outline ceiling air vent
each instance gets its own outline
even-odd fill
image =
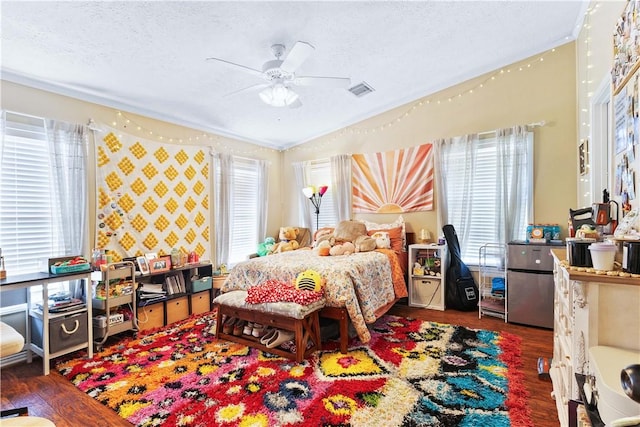
[[[364,81],[348,89],[351,93],[358,97],[361,97],[370,93],[374,91],[375,89],[365,82]]]

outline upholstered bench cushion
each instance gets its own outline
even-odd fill
[[[8,356],[19,352],[23,349],[25,341],[23,336],[19,333],[12,327],[4,322],[0,322],[0,357]]]
[[[302,305],[290,302],[276,302],[256,304],[249,304],[245,302],[247,295],[247,291],[237,290],[222,294],[216,297],[213,302],[220,305],[276,314],[285,317],[299,319],[303,319],[309,314],[324,307],[325,305],[325,299],[323,298],[308,305]]]

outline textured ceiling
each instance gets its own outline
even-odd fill
[[[315,138],[408,102],[575,39],[588,3],[583,1],[441,1],[273,2],[159,1],[153,2],[1,1],[2,38],[1,61],[2,79],[67,95],[127,111],[274,148],[286,148]],[[303,106],[295,109],[270,107],[260,100],[257,89],[228,94],[263,81],[258,77],[204,58],[216,57],[257,69],[273,57],[270,46],[280,42],[290,49],[299,39],[315,46],[315,52],[299,67],[297,75],[350,77],[352,85],[365,81],[376,90],[360,99],[345,89],[295,86]]]

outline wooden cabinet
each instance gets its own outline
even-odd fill
[[[165,319],[164,301],[152,304],[139,306],[137,311],[138,327],[140,331],[158,328],[164,326],[165,322],[164,317]]]
[[[192,314],[198,314],[207,312],[211,310],[211,302],[212,300],[210,291],[204,291],[190,295],[191,311]]]
[[[440,310],[445,310],[445,288],[446,284],[445,275],[445,271],[447,251],[445,245],[425,244],[413,244],[409,246],[408,257],[409,297],[408,302],[409,306],[426,308]]]
[[[635,278],[592,274],[571,269],[566,264],[564,250],[555,249],[551,251],[554,256],[554,342],[553,359],[550,371],[553,387],[552,395],[556,401],[559,419],[562,427],[569,425],[569,408],[571,400],[580,400],[579,389],[575,374],[593,375],[593,368],[589,362],[589,349],[595,346],[604,345],[632,350],[640,350],[640,317],[637,310],[640,305],[640,279]]]
[[[189,308],[189,300],[187,295],[179,297],[166,301],[165,307],[166,315],[166,323],[170,324],[175,322],[186,318],[190,315]]]
[[[211,302],[213,298],[213,289],[211,285],[212,269],[212,264],[194,264],[172,269],[166,272],[138,276],[137,280],[139,284],[138,290],[140,294],[144,289],[144,284],[162,285],[164,289],[168,291],[164,297],[157,295],[150,299],[140,296],[138,300],[138,326],[140,330],[147,330],[156,328],[182,320],[196,313],[204,313],[211,310]],[[184,284],[184,288],[168,290],[167,277],[178,277],[180,282]]]

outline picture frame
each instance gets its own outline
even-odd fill
[[[136,260],[139,270],[140,271],[142,275],[146,275],[150,273],[150,266],[148,260],[145,256],[140,256],[136,258]]]
[[[579,171],[580,175],[587,175],[587,166],[589,162],[588,157],[588,140],[584,140],[579,146]]]
[[[149,263],[150,272],[153,273],[168,272],[171,268],[171,259],[169,255],[166,255],[161,257],[150,260]]]

